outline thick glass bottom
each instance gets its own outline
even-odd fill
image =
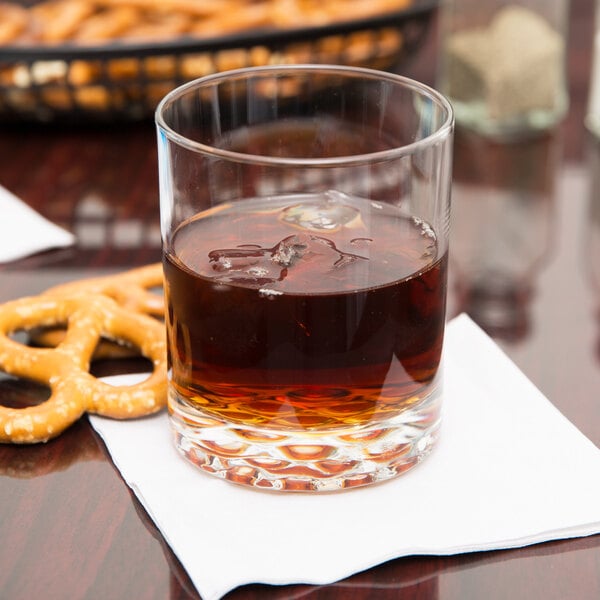
[[[197,410],[171,390],[169,400],[170,419],[176,447],[183,456],[205,472],[235,483],[268,490],[307,492],[331,492],[381,482],[398,476],[421,462],[432,450],[438,437],[441,418],[441,387],[430,388],[427,396],[411,402],[410,407],[388,419],[357,426],[324,431],[310,430],[283,430],[229,423]]]

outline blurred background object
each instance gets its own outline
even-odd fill
[[[585,118],[585,122],[586,126],[591,133],[597,137],[600,137],[600,0],[595,1],[593,47],[587,110]]]
[[[537,275],[551,253],[555,214],[554,207],[557,175],[561,156],[560,130],[552,130],[533,138],[512,142],[498,142],[459,127],[455,136],[455,158],[451,252],[458,312],[465,311],[492,336],[512,341],[522,339],[529,330],[529,304],[535,291]]]
[[[587,155],[590,179],[589,186],[587,219],[585,223],[584,244],[582,253],[588,278],[595,295],[595,304],[594,309],[599,327],[600,327],[600,138],[590,137]],[[597,342],[596,353],[600,361],[600,333]]]
[[[532,131],[543,130],[554,126],[561,120],[568,108],[568,95],[566,77],[566,54],[569,1],[564,0],[444,0],[440,24],[441,48],[438,76],[438,88],[448,96],[454,105],[457,123],[494,137],[512,139],[529,135]]]
[[[269,64],[328,63],[393,70],[409,58],[422,43],[439,0],[336,0],[325,2],[314,0],[219,0],[191,2],[184,0],[139,0],[121,3],[117,0],[44,0],[24,8],[19,2],[0,3],[0,121],[102,120],[107,121],[151,118],[156,105],[168,91],[189,80],[224,70]]]

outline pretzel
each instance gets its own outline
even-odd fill
[[[51,397],[40,405],[17,409],[0,406],[0,441],[26,444],[46,441],[58,435],[87,412],[120,419],[144,416],[160,410],[166,404],[166,345],[163,326],[153,318],[121,307],[113,299],[97,294],[80,293],[67,296],[49,294],[24,298],[0,305],[0,369],[11,375],[32,380],[50,386]],[[131,386],[113,386],[99,380],[89,373],[89,366],[94,349],[102,337],[136,346],[153,364],[153,371],[147,380]],[[67,324],[64,340],[54,348],[30,348],[11,338],[12,333],[37,327]]]
[[[84,292],[105,295],[112,298],[125,308],[160,318],[164,316],[164,297],[151,290],[163,287],[163,272],[161,263],[154,263],[149,265],[136,268],[117,274],[79,280],[57,285],[46,290],[44,294],[57,295],[71,294]]]
[[[78,280],[58,285],[48,289],[43,293],[54,295],[69,295],[81,293],[91,293],[109,296],[125,308],[146,314],[162,320],[164,316],[164,297],[153,289],[159,290],[163,284],[162,266],[159,262],[150,265],[134,269],[118,274]],[[63,340],[65,332],[64,327],[60,326],[46,327],[33,328],[29,333],[31,341],[36,345],[44,347],[55,347]],[[131,348],[108,340],[102,340],[98,345],[94,353],[94,359],[106,359],[130,357],[136,354]]]

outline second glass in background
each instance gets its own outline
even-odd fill
[[[562,147],[559,127],[532,138],[513,142],[498,142],[463,128],[458,128],[455,136],[454,157],[452,245],[451,277],[456,295],[456,312],[466,311],[487,333],[503,341],[518,342],[528,335],[530,326],[530,302],[536,291],[538,278],[554,248],[556,187]]]
[[[596,0],[595,7],[595,13],[592,60],[589,84],[587,109],[585,119],[585,124],[588,129],[596,138],[600,138],[600,0]]]
[[[568,108],[568,96],[566,76],[566,55],[569,0],[445,0],[442,5],[440,57],[438,87],[452,101],[457,123],[485,135],[506,139],[524,138],[534,132],[551,128],[561,120]]]

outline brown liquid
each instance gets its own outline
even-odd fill
[[[328,429],[381,421],[419,402],[438,370],[444,326],[447,255],[438,256],[435,236],[425,224],[363,200],[337,198],[323,210],[311,208],[311,198],[287,197],[260,205],[248,200],[194,217],[179,227],[165,256],[168,336],[172,383],[179,400],[217,418],[278,430]],[[331,218],[344,224],[331,227]],[[296,206],[282,213],[282,206]]]

